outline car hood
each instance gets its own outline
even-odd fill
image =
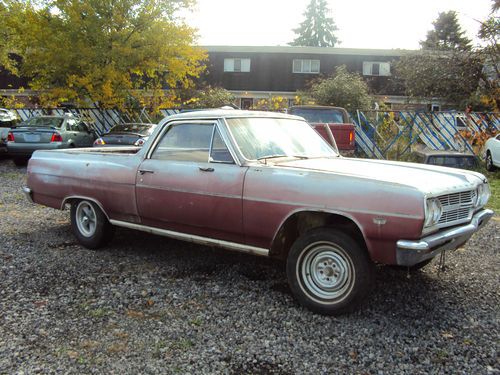
[[[275,167],[305,169],[311,171],[344,175],[358,178],[374,180],[387,183],[403,185],[415,188],[427,195],[437,195],[450,192],[468,190],[472,189],[482,182],[486,180],[482,174],[464,170],[410,163],[379,160],[346,158],[315,158],[311,159],[276,162]]]

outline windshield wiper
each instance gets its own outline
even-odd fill
[[[271,154],[273,155],[268,155],[261,157],[257,158],[258,161],[263,161],[261,160],[267,161],[267,159],[280,158],[287,157],[301,159],[308,159],[308,157],[307,156],[299,155],[295,155],[277,154]]]

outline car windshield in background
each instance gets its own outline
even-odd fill
[[[427,163],[432,165],[436,165],[457,168],[461,168],[468,169],[477,167],[477,159],[473,156],[430,156]]]
[[[35,117],[28,120],[21,125],[22,126],[37,127],[60,128],[64,122],[64,118],[54,117]]]
[[[120,124],[116,125],[110,129],[109,133],[131,133],[145,135],[150,135],[153,131],[155,126],[151,124]]]
[[[284,156],[297,157],[329,157],[338,156],[335,152],[321,137],[317,132],[304,121],[288,119],[268,118],[231,118],[226,120],[229,128],[240,150],[245,158],[249,160],[255,160],[270,157]]]
[[[312,109],[303,108],[299,109],[295,109],[291,114],[303,117],[307,122],[312,123],[344,123],[343,116],[342,112],[338,110],[332,109]]]

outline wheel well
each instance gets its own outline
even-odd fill
[[[342,215],[323,212],[304,211],[293,214],[288,218],[278,231],[274,239],[271,247],[270,256],[282,259],[286,259],[291,247],[297,238],[306,232],[314,228],[323,227],[330,227],[338,229],[349,235],[366,250],[366,244],[362,232],[356,223],[350,219]]]
[[[92,198],[84,197],[72,196],[64,199],[61,205],[61,210],[65,210],[67,204],[71,205],[72,203],[77,201],[86,200],[96,204],[103,213],[108,220],[110,219],[107,213],[104,209],[100,202]]]

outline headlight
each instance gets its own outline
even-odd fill
[[[486,182],[485,184],[480,184],[477,188],[477,193],[476,208],[483,207],[487,203],[489,199],[491,194],[489,186]]]
[[[425,227],[429,227],[434,225],[437,224],[442,214],[442,207],[440,201],[436,198],[430,198],[426,200],[425,221],[424,225]]]

